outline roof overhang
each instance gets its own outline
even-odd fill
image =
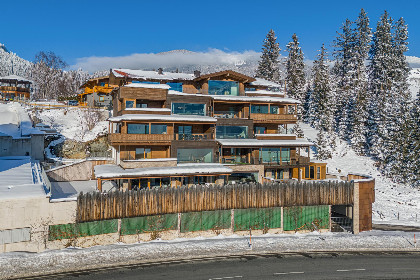
[[[226,70],[224,71],[223,71],[211,73],[197,77],[193,80],[196,82],[221,76],[225,76],[228,78],[239,81],[245,83],[249,83],[255,81],[256,79],[252,77],[246,75],[230,70]]]

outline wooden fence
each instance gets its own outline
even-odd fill
[[[99,220],[163,214],[218,210],[256,208],[322,205],[353,205],[353,182],[331,182],[289,182],[266,184],[242,184],[219,186],[200,186],[172,188],[163,188],[151,190],[126,191],[126,192],[93,193],[79,194],[77,201],[77,222],[83,222]]]

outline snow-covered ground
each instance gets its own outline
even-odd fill
[[[413,232],[389,232],[371,231],[355,235],[344,233],[319,233],[315,232],[304,234],[268,234],[252,237],[252,251],[248,245],[249,236],[232,235],[227,237],[222,235],[209,238],[198,237],[194,238],[182,238],[168,241],[160,240],[130,244],[118,244],[103,246],[96,246],[84,249],[78,248],[71,248],[59,250],[47,251],[37,254],[20,252],[0,254],[0,278],[6,278],[11,276],[18,277],[40,274],[88,269],[108,266],[125,265],[132,263],[147,262],[154,262],[204,257],[287,252],[342,251],[391,251],[395,250],[402,251],[420,250],[415,248]]]
[[[359,173],[368,175],[375,178],[375,202],[373,205],[373,223],[380,223],[410,225],[420,226],[420,189],[416,189],[406,185],[393,183],[389,178],[383,177],[375,166],[374,161],[370,158],[362,156],[358,156],[346,142],[339,141],[336,150],[331,159],[327,160],[328,173],[346,175],[349,173]],[[308,140],[315,142],[317,131],[306,124],[302,124],[302,128]],[[311,158],[315,157],[312,153]]]
[[[88,124],[89,114],[93,113],[85,108],[70,108],[48,109],[38,109],[35,114],[44,124],[48,125],[57,130],[57,132],[64,136],[66,139],[70,139],[82,142],[87,142],[93,140],[98,136],[107,133],[108,127],[108,122],[105,120],[108,116],[108,111],[104,110],[101,110],[101,114],[100,121],[96,122],[92,130],[89,129]]]

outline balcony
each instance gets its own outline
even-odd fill
[[[249,157],[245,155],[232,155],[230,156],[224,156],[220,157],[220,163],[227,164],[254,164],[261,165],[282,166],[287,167],[299,165],[305,165],[309,164],[309,158],[307,157],[302,157],[292,158],[287,161],[273,160],[268,161],[266,160],[263,161],[261,158],[257,157]]]
[[[248,118],[247,114],[246,116],[242,111],[214,111],[214,114],[213,114],[215,118],[231,119],[240,118]]]
[[[297,121],[297,115],[291,114],[274,114],[256,113],[252,113],[251,112],[250,117],[254,122],[255,123],[276,123],[286,121],[293,122]]]
[[[113,133],[108,135],[108,139],[111,144],[110,145],[123,143],[124,144],[135,144],[143,142],[149,142],[159,144],[167,144],[169,145],[174,136],[171,134],[127,134]]]
[[[202,141],[215,139],[213,133],[202,133],[200,134],[175,134],[175,139],[173,140],[186,141]]]

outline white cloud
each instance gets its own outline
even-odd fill
[[[165,68],[170,68],[188,65],[239,65],[251,61],[258,61],[260,58],[260,53],[251,50],[240,52],[230,52],[217,49],[210,49],[205,52],[193,52],[182,50],[173,51],[162,53],[137,53],[125,56],[107,57],[97,57],[97,56],[78,58],[76,63],[70,67],[73,69],[81,68],[87,71],[92,72],[114,68],[143,69],[156,69],[160,67]]]

